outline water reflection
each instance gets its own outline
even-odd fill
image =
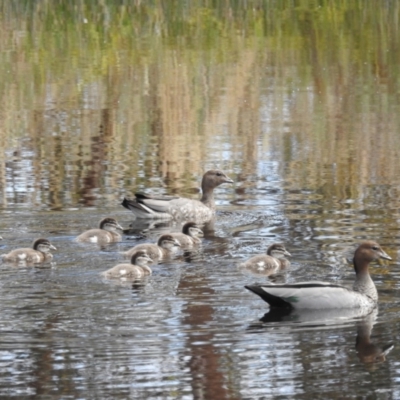
[[[360,361],[366,364],[371,364],[384,362],[386,359],[386,355],[394,348],[394,344],[376,344],[371,340],[371,336],[374,323],[376,322],[377,312],[376,312],[360,320],[357,325],[356,350]]]
[[[289,310],[273,308],[259,320],[261,322],[251,324],[248,328],[249,331],[260,332],[273,326],[278,327],[284,326],[295,329],[328,329],[337,329],[344,325],[355,326],[357,334],[355,347],[360,361],[366,364],[372,364],[384,362],[388,353],[394,348],[394,344],[378,344],[371,339],[372,329],[378,318],[378,309],[376,309],[366,315],[362,311],[357,309],[325,310]]]

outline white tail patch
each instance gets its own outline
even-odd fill
[[[262,262],[258,262],[257,265],[258,268],[256,268],[260,271],[264,270],[265,268],[265,262],[261,261]]]

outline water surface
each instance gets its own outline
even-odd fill
[[[57,248],[52,263],[23,269],[0,263],[0,396],[27,398],[165,398],[175,399],[346,398],[399,398],[400,386],[398,336],[400,325],[400,305],[398,300],[399,178],[399,11],[397,3],[279,2],[266,7],[259,3],[225,2],[212,7],[208,2],[179,3],[173,8],[153,2],[103,2],[101,6],[88,1],[72,8],[64,1],[32,3],[14,0],[1,5],[0,28],[0,94],[3,106],[0,112],[0,253],[27,246],[37,237],[48,237]],[[219,167],[236,182],[216,189],[218,212],[214,223],[206,226],[202,248],[196,253],[180,255],[153,268],[153,275],[140,283],[105,281],[99,274],[122,260],[120,253],[136,244],[156,241],[159,233],[180,227],[173,224],[134,221],[131,213],[120,206],[123,197],[137,191],[198,197],[201,176],[209,168]],[[346,260],[361,240],[376,239],[394,260],[370,268],[380,296],[378,313],[363,319],[345,313],[268,315],[268,306],[243,286],[268,281],[330,280],[351,286],[355,274]],[[274,241],[284,242],[292,257],[292,268],[271,277],[248,276],[237,267],[244,259],[264,251]],[[108,214],[129,230],[121,242],[104,247],[78,244],[72,239]],[[384,356],[385,348],[394,343],[396,347]]]

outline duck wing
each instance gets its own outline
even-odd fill
[[[362,307],[372,309],[376,304],[372,299],[365,295],[342,286],[324,282],[301,282],[301,283],[278,285],[264,285],[244,286],[249,290],[258,295],[272,307],[295,309],[322,309],[345,308],[353,308]]]
[[[134,213],[137,218],[169,219],[201,221],[210,219],[214,212],[200,201],[188,198],[169,196],[158,197],[140,194],[134,199],[130,199],[124,198],[122,205]]]

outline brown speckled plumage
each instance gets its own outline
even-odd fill
[[[204,175],[202,181],[202,196],[200,200],[196,200],[185,198],[170,196],[150,196],[142,194],[136,194],[134,199],[124,199],[122,205],[133,212],[137,218],[168,219],[192,221],[200,223],[211,220],[215,212],[214,189],[224,183],[232,183],[234,182],[221,171],[217,170],[209,170]]]

